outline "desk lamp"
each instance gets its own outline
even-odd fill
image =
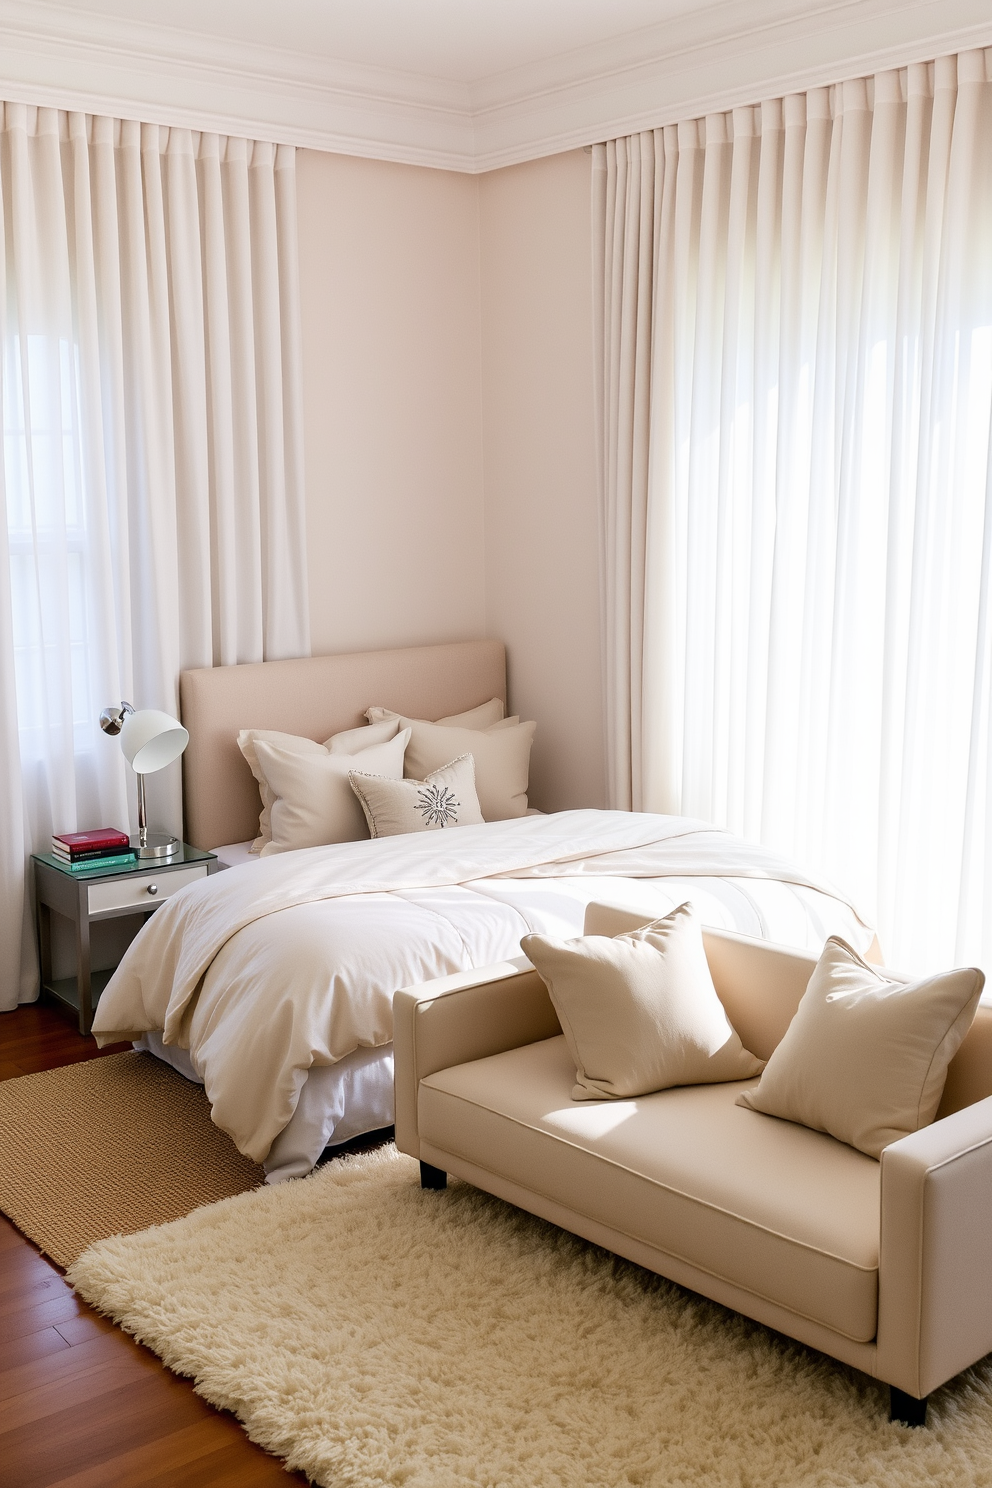
[[[168,857],[178,851],[182,845],[179,839],[169,834],[151,833],[147,830],[144,776],[165,767],[181,755],[189,741],[188,731],[177,721],[162,711],[152,709],[136,710],[128,702],[122,701],[120,705],[108,707],[100,713],[100,727],[110,736],[120,735],[121,749],[137,776],[138,829],[137,840],[131,839],[140,859]]]

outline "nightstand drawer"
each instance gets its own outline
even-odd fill
[[[207,876],[206,863],[168,872],[153,872],[89,884],[88,889],[88,911],[91,918],[127,908],[147,909],[153,907],[188,885]]]

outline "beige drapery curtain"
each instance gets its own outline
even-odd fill
[[[37,984],[31,911],[25,892],[28,853],[46,849],[52,832],[126,823],[134,814],[134,782],[116,742],[99,733],[99,709],[120,699],[176,713],[180,668],[308,654],[309,633],[304,522],[300,344],[294,150],[290,147],[15,104],[0,105],[0,401],[4,424],[0,477],[0,854],[0,1008],[34,995]],[[154,824],[181,830],[179,765],[148,778]]]
[[[594,151],[608,731],[612,804],[702,816],[789,853],[851,888],[877,923],[890,962],[923,967],[971,959],[992,968],[992,254],[992,51],[978,50],[617,140]]]

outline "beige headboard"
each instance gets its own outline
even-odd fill
[[[506,701],[505,651],[502,642],[488,640],[190,670],[180,675],[181,718],[191,737],[183,758],[185,837],[190,844],[206,849],[255,837],[260,806],[257,786],[236,742],[239,729],[249,727],[275,729],[321,741],[338,731],[363,724],[365,708],[378,704],[408,715],[432,719],[467,710],[496,696]]]

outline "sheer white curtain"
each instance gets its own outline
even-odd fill
[[[972,960],[992,970],[992,51],[974,51],[600,146],[594,159],[602,341],[603,479],[612,790],[616,804],[702,816],[786,851],[851,889],[877,923],[888,961],[914,969]]]
[[[294,150],[290,148],[73,113],[0,104],[0,371],[4,436],[0,475],[5,520],[0,528],[0,1007],[35,995],[32,919],[25,892],[26,858],[56,831],[126,823],[134,793],[119,747],[97,728],[100,708],[121,698],[175,712],[180,668],[303,654],[309,650],[304,528]],[[179,769],[150,777],[150,813],[174,831],[181,827]]]

